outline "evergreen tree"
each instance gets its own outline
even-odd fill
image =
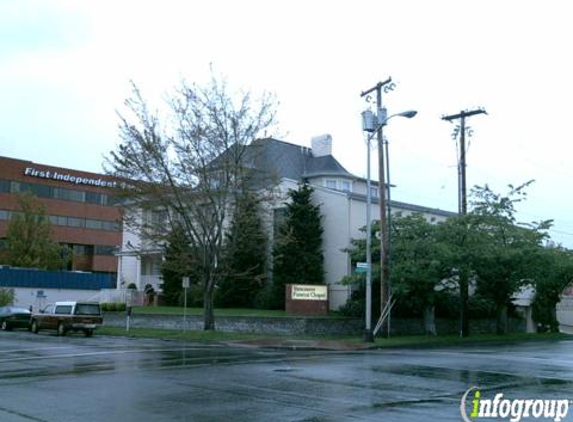
[[[18,267],[30,267],[42,269],[59,270],[67,267],[69,253],[58,244],[51,240],[51,224],[46,214],[45,207],[36,200],[35,196],[27,192],[19,196],[18,200],[21,212],[13,213],[7,228],[6,239],[6,246],[7,264]]]
[[[182,285],[182,277],[189,277],[191,285],[199,284],[200,276],[197,272],[197,255],[189,244],[183,228],[180,226],[175,226],[173,230],[168,234],[164,250],[164,260],[161,271],[163,281],[162,288],[165,300],[168,305],[180,305],[182,301],[183,290]]]
[[[279,227],[277,238],[273,248],[273,291],[274,305],[278,308],[284,308],[285,300],[285,284],[324,284],[324,258],[322,248],[322,240],[323,230],[319,205],[313,204],[312,200],[313,188],[304,182],[297,190],[290,190],[288,194],[290,201],[286,203],[285,223]]]
[[[256,298],[265,284],[266,272],[267,237],[263,227],[260,215],[259,201],[254,194],[247,193],[239,197],[235,205],[233,219],[226,234],[225,247],[223,253],[223,275],[220,281],[215,299],[217,304],[224,307],[253,307]]]

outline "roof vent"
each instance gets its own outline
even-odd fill
[[[325,135],[316,136],[311,139],[311,145],[313,154],[315,157],[319,157],[323,156],[332,155],[332,136],[329,134],[323,134]]]

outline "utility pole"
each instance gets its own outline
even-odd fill
[[[466,118],[472,116],[479,114],[487,114],[485,110],[481,108],[469,111],[462,111],[459,113],[442,117],[442,119],[447,121],[460,120],[460,157],[458,165],[458,209],[460,217],[467,215],[467,197],[466,174],[466,147],[465,143],[466,127]],[[459,269],[460,301],[460,336],[465,337],[469,336],[469,320],[468,313],[469,291],[469,269],[466,265]]]
[[[387,306],[389,301],[388,296],[389,263],[388,256],[388,234],[386,214],[387,209],[385,188],[385,164],[382,125],[377,130],[378,152],[379,191],[380,215],[380,264],[381,268],[380,287],[381,309],[381,315],[384,315]],[[386,109],[382,107],[382,88],[386,85],[392,82],[391,77],[386,80],[377,84],[368,90],[361,93],[361,98],[375,91],[376,91],[377,120],[379,125],[385,123],[387,116]],[[387,336],[389,333],[383,331],[383,336]],[[370,237],[371,233],[367,233],[367,237]]]

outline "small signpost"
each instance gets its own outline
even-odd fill
[[[190,286],[190,281],[189,277],[183,277],[182,280],[182,286],[184,290],[184,303],[183,324],[183,331],[185,335],[187,323],[186,313],[187,307],[187,293]]]
[[[128,305],[126,309],[126,332],[129,332],[130,328],[130,320],[132,312],[132,306],[130,305]]]
[[[357,262],[356,265],[355,273],[360,274],[366,273],[368,268],[368,264],[364,262]]]

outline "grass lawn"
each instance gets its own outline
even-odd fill
[[[215,316],[234,316],[257,317],[287,317],[285,310],[268,310],[256,309],[234,308],[220,308],[214,310]],[[132,309],[133,314],[170,315],[183,315],[183,307],[167,306],[137,306]],[[203,308],[192,307],[194,308],[187,307],[187,315],[191,315],[198,316],[203,315]],[[328,316],[331,317],[339,317],[336,313]]]
[[[376,338],[375,342],[376,346],[385,347],[434,347],[465,345],[470,345],[480,343],[505,342],[508,343],[522,341],[559,340],[573,340],[573,335],[558,333],[513,333],[505,335],[485,334],[479,334],[464,338],[455,335],[433,336],[398,336],[387,339],[383,338]]]

